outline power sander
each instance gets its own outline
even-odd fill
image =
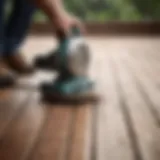
[[[75,27],[71,29],[71,34],[67,37],[60,38],[60,42],[58,48],[55,53],[51,53],[45,57],[37,57],[35,61],[35,64],[37,68],[57,71],[59,74],[56,80],[49,84],[45,83],[40,86],[41,90],[44,101],[45,100],[52,102],[76,102],[80,103],[87,102],[94,102],[98,100],[98,96],[94,93],[94,83],[89,79],[88,75],[88,71],[90,60],[90,51],[88,46],[81,34],[80,30]]]

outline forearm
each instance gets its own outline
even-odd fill
[[[42,10],[47,16],[51,22],[52,27],[53,27],[56,32],[58,36],[59,37],[63,37],[69,34],[70,33],[70,29],[74,26],[78,27],[81,30],[83,30],[83,27],[78,19],[69,14],[65,9],[63,4],[62,0],[31,0],[29,1],[35,2],[36,6]]]
[[[64,11],[65,13],[64,7],[61,0],[34,0],[37,6],[45,12],[45,13],[52,22],[55,21],[56,21],[56,19],[63,15]]]

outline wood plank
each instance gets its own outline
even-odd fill
[[[150,79],[155,86],[158,86],[160,83],[160,79],[158,75],[156,74],[160,71],[160,67],[158,62],[154,61],[150,58],[151,57],[147,55],[149,54],[147,53],[142,50],[141,54],[130,54],[130,56],[131,56],[140,64],[144,71],[143,75],[144,74],[146,75],[148,79]],[[147,52],[152,52],[150,48],[150,51]]]
[[[52,159],[57,160],[71,160],[75,159],[80,160],[84,160],[85,154],[85,142],[87,118],[88,113],[90,109],[90,106],[77,106],[67,107],[59,106],[55,107],[51,106],[54,107],[50,109],[50,116],[49,114],[48,120],[45,126],[44,131],[41,135],[39,141],[36,145],[32,152],[32,153],[28,159],[31,160],[48,160]]]
[[[158,56],[157,56],[153,56],[155,54],[156,55],[157,52],[157,55],[159,54],[159,51],[153,51],[151,47],[150,51],[147,52],[151,52],[149,53],[153,54],[153,55],[144,55],[146,54],[142,52],[142,56],[141,57],[146,60],[146,72],[149,72],[150,74],[149,78],[151,78],[154,83],[155,81],[155,85],[158,86],[160,85],[160,78],[157,73],[159,73],[160,69],[159,60]]]
[[[134,138],[132,135],[133,140],[136,141],[140,156],[139,155],[138,159],[151,160],[159,160],[160,154],[159,135],[159,129],[156,124],[153,116],[148,108],[147,104],[143,98],[142,97],[135,83],[135,81],[131,75],[130,70],[126,70],[125,66],[124,65],[124,61],[121,61],[117,59],[122,55],[114,55],[114,65],[116,65],[117,72],[119,76],[120,80],[120,84],[121,93],[123,96],[124,105],[126,105],[126,109],[131,118],[131,124],[134,130],[131,132],[134,132]],[[134,67],[137,70],[139,70],[135,62]],[[142,71],[141,74],[143,73]]]
[[[72,126],[73,120],[72,122],[73,114],[73,110],[71,107],[61,106],[54,106],[53,108],[51,107],[49,111],[50,114],[49,115],[48,120],[40,137],[39,141],[34,148],[29,158],[27,159],[32,160],[52,160],[50,159],[58,160],[62,160],[66,159],[67,153],[69,148],[68,148],[70,144],[68,144],[69,139],[71,138],[70,135],[72,133],[70,133]]]
[[[10,126],[6,131],[6,132],[2,138],[1,137],[0,148],[0,159],[6,160],[13,159],[18,160],[25,159],[25,158],[28,154],[29,153],[36,138],[43,124],[43,122],[45,118],[45,110],[43,107],[43,105],[38,104],[38,100],[39,98],[38,94],[31,94],[31,96],[28,102],[23,108],[23,109],[19,115],[13,120]]]
[[[73,127],[73,131],[71,139],[71,142],[68,147],[70,147],[70,149],[68,155],[68,160],[84,160],[85,158],[85,151],[87,148],[85,140],[86,140],[86,130],[88,126],[87,123],[89,117],[88,116],[88,115],[91,110],[92,105],[86,105],[82,106],[77,106],[78,108],[76,110],[74,121]]]
[[[137,80],[136,83],[144,97],[146,102],[148,103],[148,106],[154,117],[157,122],[158,127],[160,124],[160,110],[159,106],[160,102],[160,94],[159,90],[153,83],[151,79],[147,77],[144,73],[145,73],[141,64],[136,61],[136,60],[131,58],[128,54],[125,54],[124,58],[123,58],[126,63],[131,69],[132,74],[136,77]]]
[[[99,46],[98,50],[98,54],[97,55],[97,50],[93,51],[92,56],[93,54],[93,59],[94,67],[91,68],[94,72],[97,84],[99,89],[98,89],[103,95],[101,103],[95,111],[96,120],[93,125],[95,126],[94,132],[96,132],[96,134],[93,138],[94,138],[94,147],[92,153],[95,156],[91,156],[91,160],[93,159],[100,160],[107,160],[105,159],[114,160],[134,160],[134,155],[129,137],[126,125],[126,123],[124,120],[124,116],[120,108],[120,101],[116,86],[115,85],[115,78],[112,72],[111,68],[109,64],[109,59],[108,59],[110,52],[109,48],[105,48],[106,49],[104,52],[104,47],[102,43],[102,46]]]
[[[4,91],[0,91],[0,138],[5,132],[5,131],[10,123],[16,116],[20,111],[23,106],[28,100],[29,93],[27,92],[11,90],[6,90]]]

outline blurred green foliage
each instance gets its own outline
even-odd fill
[[[112,20],[129,21],[149,20],[156,20],[160,19],[160,0],[65,0],[66,6],[71,12],[85,20],[90,21],[108,21]]]
[[[68,10],[75,15],[86,21],[104,22],[107,21],[118,21],[116,20],[123,21],[132,21],[153,20],[160,20],[160,0],[64,0],[65,5]],[[40,21],[46,21],[46,17],[40,11],[35,14],[35,20]]]

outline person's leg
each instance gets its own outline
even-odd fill
[[[33,70],[33,68],[32,68],[26,64],[24,59],[21,54],[18,53],[18,51],[22,44],[27,34],[28,28],[29,28],[33,13],[34,13],[35,9],[35,7],[26,0],[14,0],[13,7],[11,14],[8,20],[8,22],[6,26],[5,39],[6,39],[5,44],[5,51],[3,56],[6,61],[6,62],[10,67],[12,69],[18,72],[19,73],[31,73]]]
[[[6,0],[0,0],[0,56],[1,56],[4,50],[4,29],[5,25],[4,27],[5,23],[4,21],[5,17],[5,12],[4,14],[5,4]]]
[[[13,3],[13,8],[10,16],[8,20],[8,22],[6,26],[6,35],[5,33],[6,39],[5,54],[12,54],[16,53],[16,52],[22,44],[25,37],[26,37],[28,29],[30,25],[30,23],[32,19],[33,14],[35,10],[35,8],[29,1],[25,0],[14,0]]]
[[[11,75],[10,74],[6,68],[6,67],[2,59],[2,56],[4,52],[4,40],[5,42],[4,38],[5,39],[4,35],[5,23],[5,11],[4,13],[5,8],[5,4],[6,0],[0,0],[0,86],[1,90],[3,88],[9,87],[14,84],[15,80],[14,82],[14,77]]]

